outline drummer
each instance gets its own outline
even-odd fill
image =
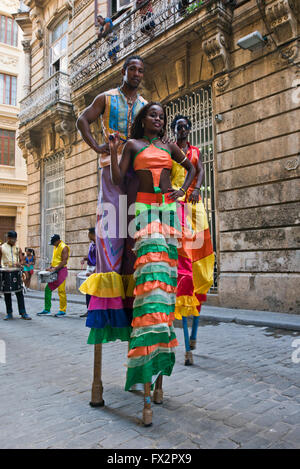
[[[52,282],[48,283],[45,289],[45,306],[43,311],[36,314],[39,315],[46,315],[51,313],[51,307],[52,292],[58,287],[58,291],[60,308],[59,312],[54,315],[57,317],[66,315],[67,301],[65,286],[68,273],[67,265],[70,253],[70,248],[60,239],[60,235],[54,234],[51,238],[50,245],[54,246],[53,254],[51,263],[51,267],[45,270],[52,272],[57,272],[58,276],[56,280]]]
[[[16,244],[17,242],[17,233],[14,231],[9,231],[7,235],[7,242],[0,246],[0,263],[2,268],[22,268],[23,262],[24,262],[21,249],[18,248]],[[31,318],[26,312],[23,291],[22,290],[15,292],[17,299],[19,313],[22,319],[27,320],[31,320]],[[8,320],[13,319],[12,300],[11,293],[4,293],[5,302],[6,306],[6,310],[7,316],[3,319]]]
[[[88,235],[90,242],[88,256],[83,258],[81,261],[81,265],[83,265],[85,261],[87,261],[87,265],[86,274],[87,277],[94,273],[96,268],[96,253],[95,232],[95,228],[93,227],[89,229]],[[88,308],[91,296],[87,294],[86,295],[86,304],[88,310]],[[85,313],[81,315],[79,316],[81,317],[87,317],[88,313],[88,312]]]

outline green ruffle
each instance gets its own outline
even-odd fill
[[[101,329],[91,328],[88,339],[87,344],[96,344],[112,342],[117,340],[126,341],[130,341],[131,327],[114,328],[109,325],[108,324],[105,328]]]
[[[161,313],[165,313],[168,315],[173,312],[175,312],[175,306],[174,304],[170,305],[168,305],[161,303],[156,303],[152,304],[150,303],[138,307],[134,307],[133,312],[133,317],[137,317],[142,316],[146,314]]]
[[[152,382],[152,378],[160,373],[163,375],[170,376],[172,372],[174,366],[175,360],[175,352],[169,353],[160,353],[152,358],[149,362],[141,366],[134,367],[128,368],[125,389],[127,392],[134,384],[141,383],[147,383]]]
[[[134,278],[136,278],[141,274],[145,274],[161,272],[166,273],[171,277],[176,277],[177,279],[177,267],[171,267],[168,263],[164,262],[156,262],[154,263],[146,264],[138,267],[134,273]]]
[[[147,294],[140,295],[135,298],[134,300],[133,307],[137,307],[145,305],[151,303],[160,303],[168,305],[174,305],[176,302],[176,295],[175,293],[171,293],[163,292],[165,291],[159,289],[159,293],[154,293],[153,291],[147,292]],[[153,290],[157,292],[158,289]]]
[[[170,333],[166,332],[154,333],[156,332],[149,332],[137,337],[135,337],[131,338],[130,343],[130,349],[132,349],[137,347],[150,346],[162,343],[167,344],[173,340],[176,339],[176,334],[173,332]]]
[[[157,280],[169,285],[173,286],[177,286],[177,278],[175,277],[170,277],[169,274],[161,272],[156,272],[158,273],[153,272],[155,273],[143,274],[139,275],[136,279],[136,286],[148,282],[155,281]]]
[[[153,205],[151,205],[149,210],[144,210],[140,212],[138,209],[136,212],[136,216],[135,221],[137,230],[144,228],[149,224],[158,221],[176,229],[180,231],[180,226],[179,219],[177,215],[176,210],[169,210],[163,206],[158,208]],[[176,205],[173,206],[175,209]]]
[[[168,247],[150,244],[150,245],[143,246],[137,250],[137,256],[138,258],[148,253],[164,252],[168,253],[170,259],[178,259],[178,254],[177,247],[175,246],[169,245]]]

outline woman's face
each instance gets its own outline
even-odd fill
[[[176,122],[175,131],[175,135],[176,139],[182,140],[187,139],[190,129],[189,125],[186,119],[180,119]]]
[[[145,117],[143,121],[145,131],[155,132],[158,134],[160,134],[164,127],[165,122],[164,121],[164,112],[160,105],[154,105],[149,108]]]

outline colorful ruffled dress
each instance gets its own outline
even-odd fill
[[[91,296],[86,324],[90,329],[88,344],[96,344],[105,343],[117,340],[128,341],[130,337],[132,316],[133,294],[134,283],[133,274],[133,268],[135,257],[132,251],[134,241],[127,233],[128,223],[131,219],[127,215],[129,206],[136,201],[137,185],[138,181],[132,169],[128,172],[124,186],[120,187],[113,184],[111,180],[110,167],[110,154],[100,154],[100,186],[97,205],[96,226],[96,273],[90,275],[80,288],[80,292]],[[105,112],[100,118],[105,141],[108,142],[109,135],[117,131],[120,133],[121,141],[118,151],[118,160],[120,161],[124,144],[128,138],[133,120],[146,102],[139,94],[133,105],[129,105],[125,96],[119,87],[105,92]]]
[[[187,202],[197,183],[197,177],[195,177],[185,196],[179,199],[178,214],[181,225],[182,233],[182,241],[181,245],[178,249],[178,283],[175,313],[175,318],[180,320],[184,317],[193,316],[198,316],[201,308],[201,304],[206,301],[208,292],[213,283],[214,260],[215,260],[207,217],[203,203],[200,196],[199,202],[194,205]],[[171,173],[171,179],[173,188],[178,189],[182,186],[186,175],[186,171],[182,166],[174,161]],[[199,149],[190,145],[186,155],[196,169],[200,154]]]
[[[175,362],[174,347],[178,345],[173,325],[176,298],[177,280],[177,240],[180,236],[180,226],[176,211],[176,203],[168,197],[168,193],[162,194],[159,188],[160,175],[163,168],[172,168],[172,161],[170,153],[165,149],[155,146],[152,141],[137,154],[134,160],[134,170],[151,170],[154,186],[154,193],[148,193],[138,192],[135,207],[136,222],[135,245],[136,260],[134,276],[136,285],[134,291],[132,330],[129,345],[127,376],[125,390],[129,390],[132,385],[139,383],[153,383],[160,374],[170,376]]]

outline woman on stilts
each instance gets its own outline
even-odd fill
[[[182,230],[182,242],[178,252],[178,283],[175,314],[176,319],[182,319],[185,343],[185,366],[193,365],[192,350],[196,349],[196,344],[200,310],[202,303],[206,301],[208,292],[213,283],[214,255],[206,212],[200,194],[204,172],[199,149],[188,142],[188,138],[191,127],[191,121],[185,116],[177,115],[171,123],[171,129],[175,136],[177,144],[183,156],[189,160],[196,170],[196,174],[186,194],[178,200],[178,213]],[[174,162],[172,167],[171,178],[173,187],[179,189],[187,173],[183,167]],[[191,335],[189,335],[187,317],[193,317]]]
[[[127,376],[125,390],[129,390],[134,384],[144,383],[144,393],[143,424],[147,426],[152,425],[151,389],[155,382],[153,401],[160,405],[163,399],[162,384],[163,375],[171,376],[175,360],[174,347],[178,345],[173,326],[176,296],[177,276],[177,238],[181,236],[179,221],[176,212],[176,200],[185,194],[195,175],[195,169],[188,159],[184,157],[178,146],[173,143],[163,143],[161,139],[164,134],[166,126],[166,114],[160,103],[151,103],[145,105],[135,118],[131,132],[131,138],[125,145],[120,163],[118,165],[117,152],[119,141],[118,133],[110,136],[111,167],[111,176],[114,184],[120,185],[131,163],[139,180],[139,186],[135,206],[135,249],[136,257],[134,278],[135,282],[132,329],[129,346]],[[178,190],[172,189],[170,175],[173,160],[182,165],[187,173],[182,185]]]

